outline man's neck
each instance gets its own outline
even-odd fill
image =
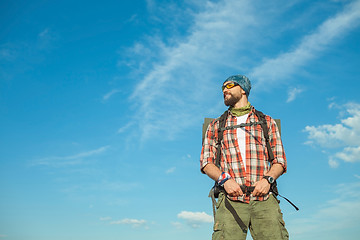
[[[235,108],[242,108],[247,106],[248,102],[247,98],[241,98],[240,101],[239,101],[232,107]]]

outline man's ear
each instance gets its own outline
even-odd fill
[[[242,95],[246,95],[246,93],[240,86],[240,90]]]

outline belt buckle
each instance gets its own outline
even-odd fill
[[[247,197],[250,196],[252,192],[251,191],[248,186],[245,186],[246,191],[246,195]]]
[[[247,197],[251,195],[252,191],[250,191],[254,189],[250,189],[252,188],[245,185],[243,185],[242,184],[241,189],[245,195],[246,197],[247,195]]]

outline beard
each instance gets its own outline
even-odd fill
[[[241,99],[239,99],[236,97],[230,94],[226,94],[224,97],[224,104],[227,106],[232,106],[232,107]]]

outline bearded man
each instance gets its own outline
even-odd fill
[[[277,240],[289,239],[277,198],[270,190],[276,179],[286,171],[287,162],[279,130],[274,120],[269,116],[263,114],[268,130],[268,141],[270,145],[273,157],[269,159],[266,138],[262,127],[258,124],[261,120],[256,113],[255,109],[248,100],[252,82],[244,75],[234,75],[225,80],[222,86],[225,105],[229,107],[226,114],[224,129],[220,125],[220,117],[210,123],[206,132],[202,148],[200,160],[201,171],[216,181],[217,185],[224,190],[220,192],[216,205],[216,212],[212,239],[239,240],[245,240],[248,228],[254,240],[262,240],[266,239]],[[215,162],[217,153],[222,155],[218,157],[220,163]],[[222,134],[220,142],[218,137]],[[217,151],[219,146],[221,150]]]

